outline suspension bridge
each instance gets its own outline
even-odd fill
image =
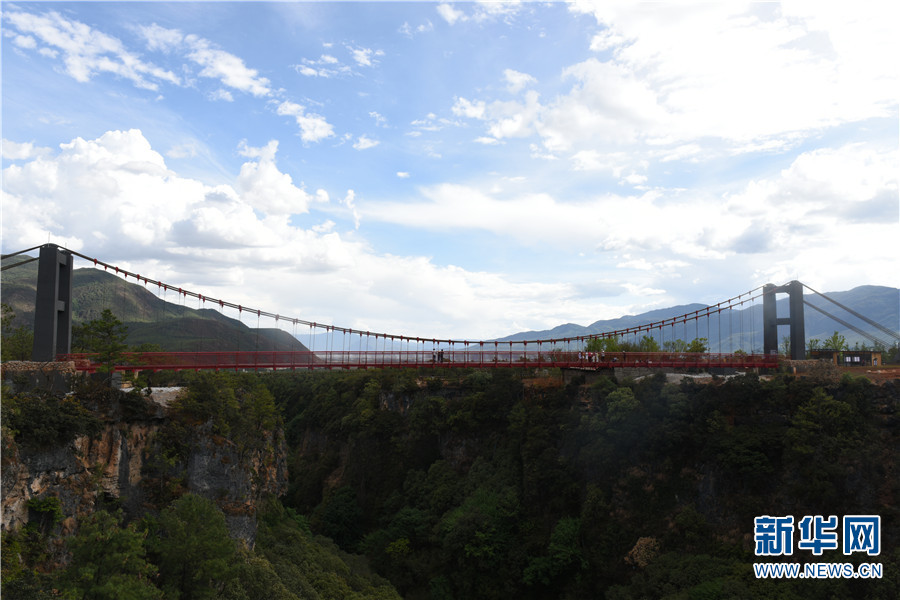
[[[33,361],[73,361],[78,371],[93,372],[103,367],[98,354],[71,353],[73,263],[76,258],[161,294],[174,293],[182,299],[195,298],[199,305],[253,315],[273,321],[276,327],[309,329],[309,344],[301,350],[186,352],[126,352],[119,355],[113,369],[126,371],[286,369],[449,368],[465,367],[478,368],[552,367],[586,369],[642,367],[668,369],[762,369],[778,367],[778,326],[789,328],[789,357],[796,359],[805,358],[804,306],[810,306],[884,348],[900,342],[900,335],[797,281],[780,286],[768,284],[686,314],[613,331],[569,337],[511,341],[447,339],[373,332],[314,322],[254,308],[208,296],[129,271],[87,255],[51,243],[4,255],[4,259],[40,249],[39,255],[2,268],[6,270],[39,260],[35,313]],[[699,339],[705,321],[708,342],[711,320],[717,320],[715,329],[720,337],[727,327],[729,337],[745,328],[743,308],[758,301],[762,303],[763,353],[738,349],[730,352],[689,352],[681,342],[692,328]],[[872,326],[879,334],[869,333],[804,300],[804,289],[819,295]],[[641,348],[641,340],[662,351],[628,351],[608,350],[617,344],[603,344],[603,340],[631,340],[628,348]],[[777,316],[776,295],[789,295],[789,316]]]

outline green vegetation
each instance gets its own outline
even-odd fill
[[[78,533],[66,541],[69,560],[67,567],[46,573],[49,560],[45,550],[52,545],[49,537],[36,538],[32,531],[3,535],[3,598],[13,600],[30,600],[61,597],[80,600],[188,600],[211,599],[236,600],[293,600],[310,599],[329,600],[400,599],[391,584],[371,571],[363,558],[342,552],[329,539],[313,536],[294,512],[284,509],[276,499],[268,500],[262,510],[256,546],[251,552],[241,548],[228,536],[223,513],[209,500],[188,493],[173,502],[158,515],[124,524],[122,512],[97,511],[80,522]],[[33,551],[39,546],[44,554]]]
[[[1,303],[0,308],[2,312],[2,324],[0,324],[0,352],[2,352],[2,361],[17,360],[31,360],[33,340],[33,332],[23,326],[14,327],[13,322],[16,316],[14,311],[7,303]]]
[[[823,348],[840,352],[848,348],[845,337],[838,332],[836,330],[832,335],[825,339],[823,343]]]
[[[256,316],[249,320],[246,313],[230,312],[227,316],[218,311],[218,306],[179,295],[175,290],[163,291],[160,299],[143,284],[138,284],[101,269],[87,268],[76,268],[73,275],[73,325],[77,326],[102,318],[103,309],[108,309],[129,328],[126,342],[132,349],[146,344],[168,351],[258,350],[305,350],[304,346],[288,333],[276,328],[254,329],[258,326]],[[22,323],[22,335],[30,335],[34,316],[37,273],[37,261],[3,272],[1,296]],[[26,360],[32,355],[30,342],[24,355]],[[7,331],[3,331],[4,349],[7,345]],[[15,257],[3,263],[5,267],[19,258]],[[3,360],[15,359],[7,356],[4,350]]]
[[[372,598],[610,598],[896,598],[900,592],[900,524],[891,500],[897,493],[897,432],[891,421],[900,407],[900,387],[847,376],[835,383],[779,375],[768,380],[750,374],[704,384],[687,379],[674,386],[660,376],[619,383],[609,378],[563,382],[558,372],[539,378],[529,371],[427,370],[191,375],[189,393],[175,404],[152,449],[161,490],[145,515],[99,512],[80,520],[78,532],[64,543],[70,558],[66,569],[46,568],[60,513],[51,496],[34,502],[41,526],[3,537],[3,598],[43,598],[54,588],[71,598],[223,598],[227,599]],[[762,515],[881,515],[883,580],[757,580],[753,575],[753,518]],[[225,517],[213,501],[188,494],[177,482],[199,430],[251,453],[274,441],[262,432],[283,427],[291,479],[284,499],[268,498],[259,509],[256,546],[250,551],[228,538]],[[818,557],[795,550],[797,561],[859,562],[868,556],[844,557],[839,549]]]
[[[89,402],[81,395],[58,396],[47,392],[36,391],[31,393],[9,394],[4,392],[2,406],[2,418],[4,434],[19,444],[42,448],[67,444],[80,435],[96,435],[102,427],[102,422],[88,406]]]
[[[157,568],[147,560],[143,533],[139,531],[134,523],[123,527],[121,513],[114,514],[101,510],[82,521],[77,535],[67,543],[71,555],[71,562],[60,577],[61,587],[68,598],[81,599],[114,600],[155,600],[163,598],[163,593],[151,582]]]
[[[271,393],[255,375],[202,373],[191,376],[191,391],[171,406],[171,414],[151,449],[146,482],[152,484],[154,471],[161,479],[165,494],[150,494],[145,513],[100,510],[78,519],[77,535],[61,539],[61,522],[68,517],[58,497],[50,495],[29,499],[30,522],[22,529],[3,535],[2,598],[34,600],[47,598],[148,600],[153,599],[204,599],[253,600],[266,597],[285,600],[363,598],[399,599],[392,585],[372,572],[364,558],[341,551],[331,540],[311,534],[308,519],[271,498],[262,506],[256,548],[249,550],[229,537],[225,515],[212,500],[187,493],[177,480],[201,432],[216,443],[236,447],[240,453],[264,449],[280,426],[280,417]],[[112,423],[144,414],[136,409],[140,393],[121,393],[90,382],[83,382],[66,398],[30,393],[3,396],[4,453],[53,451],[79,435],[99,431],[105,420]]]
[[[884,479],[896,461],[896,434],[887,429],[878,411],[897,409],[900,389],[848,378],[834,385],[780,376],[768,382],[752,375],[700,385],[689,381],[669,386],[659,377],[621,384],[603,377],[591,385],[563,384],[550,378],[533,382],[517,372],[449,371],[439,385],[431,385],[432,371],[273,375],[263,378],[284,413],[290,450],[291,485],[285,504],[309,516],[312,530],[331,537],[345,550],[364,553],[378,572],[388,577],[405,598],[583,598],[850,597],[893,598],[899,589],[897,580],[757,581],[751,570],[753,517],[765,514],[882,514],[884,541],[898,526],[893,510],[879,497],[897,485]],[[899,569],[893,541],[882,554],[886,569]],[[844,562],[839,551],[821,559]]]
[[[112,373],[114,366],[121,361],[122,355],[128,348],[125,342],[128,334],[128,328],[114,315],[110,309],[104,309],[99,318],[87,322],[82,325],[77,325],[72,328],[72,349],[76,352],[87,352],[96,353],[101,364],[100,372]]]

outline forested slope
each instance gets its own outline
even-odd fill
[[[312,528],[349,550],[363,552],[406,598],[831,598],[835,597],[896,598],[900,592],[900,556],[898,552],[898,389],[895,383],[878,387],[860,378],[828,383],[779,376],[767,382],[753,375],[705,384],[666,385],[661,377],[619,385],[607,378],[590,385],[550,378],[526,379],[519,373],[497,370],[452,373],[439,379],[424,373],[370,372],[277,376],[266,378],[285,416],[291,481],[285,504],[310,517]],[[882,515],[881,580],[756,580],[752,571],[754,517],[765,515],[856,515]],[[839,550],[816,557],[807,551],[788,558],[800,562],[873,560],[865,555],[843,556]]]
[[[382,598],[435,599],[522,598],[823,598],[900,598],[900,521],[897,510],[900,382],[878,385],[848,376],[836,381],[750,375],[668,385],[662,377],[620,383],[601,377],[587,385],[580,376],[566,384],[558,372],[421,370],[187,375],[188,393],[170,408],[168,420],[147,444],[147,501],[140,505],[99,494],[95,513],[77,515],[77,529],[50,499],[36,498],[28,527],[3,537],[3,598],[41,598],[60,588],[74,597],[159,598]],[[252,551],[228,540],[225,519],[243,510],[226,495],[212,502],[189,492],[193,430],[244,457],[272,446],[254,432],[283,427],[289,480],[286,494],[258,504],[256,544]],[[754,556],[755,516],[880,515],[881,548],[878,557],[827,549],[821,557],[795,548],[793,556],[769,558]],[[42,403],[3,394],[4,459],[34,443],[63,443],[58,436],[96,435],[90,404],[79,398]],[[884,566],[881,579],[756,580],[753,562],[876,562]],[[115,548],[124,562],[111,562],[107,548]],[[132,412],[141,404],[134,397],[126,402]]]

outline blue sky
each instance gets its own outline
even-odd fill
[[[898,44],[888,3],[557,3],[305,2],[94,3],[4,2],[2,21],[3,252],[53,241],[143,274],[229,301],[318,322],[420,337],[488,338],[570,322],[581,324],[681,303],[717,302],[765,283],[799,279],[817,289],[833,292],[864,284],[898,285]]]

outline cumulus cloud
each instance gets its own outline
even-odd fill
[[[729,3],[698,5],[687,11],[676,5],[662,6],[582,3],[572,7],[592,13],[606,29],[604,48],[615,53],[612,62],[627,75],[639,74],[666,113],[664,132],[684,140],[713,136],[737,145],[797,131],[814,131],[826,124],[887,114],[896,99],[889,86],[896,86],[897,76],[888,72],[876,57],[894,54],[898,47],[897,38],[876,11],[852,11],[843,5],[817,6],[801,3],[788,3],[770,7]],[[649,103],[636,110],[652,122],[656,109]]]
[[[208,95],[211,100],[220,100],[228,102],[233,102],[234,100],[233,95],[228,91],[220,88]]]
[[[508,90],[512,93],[517,93],[530,84],[536,83],[536,79],[532,76],[528,74],[519,72],[512,69],[504,69],[504,76],[508,84]]]
[[[323,116],[313,113],[307,113],[304,106],[288,101],[284,101],[279,104],[276,110],[277,114],[287,116],[293,116],[301,131],[301,139],[305,142],[317,142],[334,135],[333,127],[327,121]]]
[[[456,98],[453,107],[451,109],[454,115],[460,116],[468,118],[481,119],[485,119],[486,106],[484,101],[470,101],[464,98]]]
[[[20,143],[4,139],[0,145],[2,149],[2,158],[9,160],[18,160],[29,159],[49,153],[52,149],[35,146],[32,142]]]
[[[13,42],[17,47],[25,49],[34,49],[37,47],[37,43],[35,39],[30,36],[17,35],[13,38]]]
[[[490,138],[482,137],[477,140],[482,143],[491,143],[504,138],[515,138],[526,137],[534,133],[534,129],[538,122],[540,107],[538,92],[530,91],[525,94],[525,102],[511,101],[496,101],[489,104],[479,100],[472,101],[465,98],[457,97],[451,110],[454,115],[461,117],[487,121]]]
[[[436,9],[438,13],[448,24],[452,25],[461,20],[466,20],[466,17],[464,13],[454,8],[451,4],[441,3]]]
[[[420,202],[382,202],[362,205],[361,211],[366,218],[422,229],[441,231],[485,230],[527,246],[556,248],[565,246],[569,251],[620,257],[615,266],[645,271],[646,265],[665,265],[669,261],[701,265],[708,270],[721,261],[736,265],[771,264],[768,277],[778,280],[775,265],[822,277],[828,268],[845,281],[884,281],[884,267],[853,248],[867,247],[871,239],[890,239],[898,221],[897,150],[870,145],[851,144],[837,149],[821,149],[803,153],[779,173],[735,186],[734,191],[648,189],[632,194],[607,194],[574,202],[551,194],[503,194],[465,185],[445,184],[422,188]],[[597,168],[607,168],[628,184],[641,185],[646,181],[644,175],[623,171],[624,158],[596,156]],[[825,256],[841,256],[840,264],[827,260]]]
[[[232,54],[217,48],[209,41],[194,35],[187,35],[185,41],[190,48],[188,57],[202,67],[199,76],[217,79],[227,86],[260,97],[270,96],[271,92],[269,79],[260,76],[257,70],[247,67],[242,59]]]
[[[3,241],[5,249],[20,249],[48,239],[139,273],[215,297],[305,319],[394,333],[451,337],[502,335],[517,328],[544,327],[568,315],[587,315],[596,304],[577,299],[576,289],[567,286],[517,283],[495,274],[436,265],[427,257],[379,255],[364,242],[339,233],[333,220],[314,219],[307,229],[292,224],[285,214],[329,201],[324,189],[309,196],[276,166],[277,140],[258,148],[243,144],[238,150],[247,160],[232,184],[209,185],[174,173],[139,130],[108,132],[96,139],[77,139],[63,144],[53,156],[30,156],[25,164],[8,166],[3,172]],[[341,202],[358,227],[360,215],[356,193],[349,189]]]
[[[236,187],[242,200],[252,207],[262,211],[269,215],[288,215],[308,212],[312,199],[308,193],[294,185],[291,175],[278,170],[275,160],[278,144],[278,140],[272,140],[263,148],[253,148],[242,143],[240,150],[242,155],[256,160],[243,164],[236,182]]]
[[[374,66],[376,58],[384,56],[384,51],[358,47],[348,47],[349,50],[354,61],[359,65],[369,67]]]
[[[723,155],[786,150],[807,137],[837,124],[896,115],[897,72],[882,57],[900,54],[900,40],[876,11],[853,11],[842,5],[823,7],[794,2],[780,5],[717,3],[690,6],[623,3],[573,2],[569,9],[593,15],[600,28],[590,46],[598,55],[565,67],[556,83],[561,91],[543,102],[534,94],[524,102],[512,103],[489,98],[458,98],[453,107],[454,116],[482,121],[490,138],[535,137],[549,154],[566,153],[577,161],[590,152],[603,154],[624,148],[658,160],[704,160]],[[508,91],[516,94],[535,82],[529,75],[507,68],[502,76]],[[453,23],[464,19],[449,5],[442,5]]]
[[[364,135],[358,137],[357,141],[353,143],[353,148],[357,150],[364,150],[372,148],[379,145],[380,141],[371,139]]]

